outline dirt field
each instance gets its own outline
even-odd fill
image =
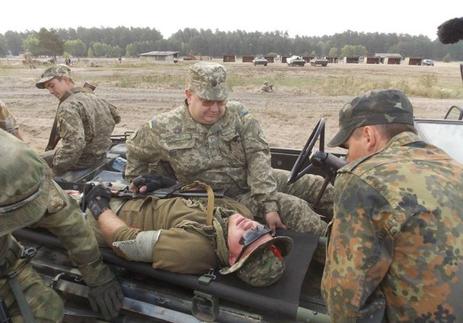
[[[372,88],[397,87],[405,88],[410,93],[424,93],[419,96],[411,96],[417,118],[441,118],[451,105],[463,105],[463,88],[459,73],[459,66],[455,63],[441,63],[433,67],[411,66],[394,66],[354,64],[332,64],[325,68],[307,66],[303,68],[289,67],[283,64],[271,64],[266,67],[240,63],[228,63],[229,79],[232,90],[231,99],[236,99],[246,105],[261,123],[270,144],[276,147],[302,148],[313,126],[320,117],[327,118],[327,138],[331,138],[337,127],[338,110],[354,96]],[[155,115],[181,104],[183,99],[183,79],[189,64],[183,61],[177,64],[167,63],[151,63],[125,60],[120,66],[110,59],[99,61],[91,68],[89,61],[82,61],[72,68],[77,85],[81,85],[85,80],[97,85],[96,93],[119,107],[123,121],[116,127],[115,134],[135,129]],[[0,97],[9,107],[16,117],[25,135],[25,140],[40,152],[46,145],[58,102],[47,91],[35,88],[34,84],[45,67],[31,69],[24,67],[17,62],[2,60],[0,64]],[[275,93],[260,93],[259,89],[266,79],[274,83]],[[448,98],[432,98],[434,95]]]

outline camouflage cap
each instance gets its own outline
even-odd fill
[[[343,146],[355,129],[361,127],[368,125],[388,124],[395,123],[408,124],[413,125],[413,108],[411,103],[407,97],[402,91],[394,89],[388,89],[384,90],[378,90],[370,91],[361,96],[354,98],[351,103],[345,104],[339,113],[339,131],[328,144],[329,147]]]
[[[226,275],[235,272],[240,279],[251,286],[258,287],[265,287],[273,284],[281,278],[285,270],[285,262],[274,254],[270,247],[274,245],[278,248],[283,257],[287,256],[291,250],[293,243],[292,238],[285,236],[277,236],[260,245],[251,253],[243,257],[236,263],[229,267],[222,268],[219,272],[223,275]]]
[[[45,70],[41,76],[40,80],[36,82],[36,87],[40,89],[44,89],[45,87],[45,83],[56,77],[65,76],[69,77],[70,79],[70,72],[71,72],[70,68],[65,65],[59,64],[61,65],[55,65],[50,67]]]
[[[13,136],[0,129],[0,154],[2,158],[0,165],[0,187],[2,187],[2,191],[0,195],[0,237],[9,233],[15,230],[29,225],[39,220],[44,214],[47,208],[50,183],[50,175],[47,167],[42,159],[27,145]]]
[[[226,100],[228,96],[228,92],[225,81],[226,81],[226,72],[225,67],[217,63],[205,62],[199,62],[192,65],[189,70],[187,82],[187,88],[191,90],[202,99],[214,101],[222,101]]]

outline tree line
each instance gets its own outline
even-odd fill
[[[444,45],[423,35],[416,36],[392,33],[367,33],[351,31],[350,30],[332,35],[318,36],[300,36],[290,37],[287,32],[276,31],[272,32],[250,32],[239,30],[226,32],[218,30],[186,28],[178,31],[168,38],[164,38],[160,32],[153,28],[118,27],[114,28],[80,28],[50,29],[42,28],[38,31],[28,31],[24,32],[8,31],[0,35],[0,56],[17,55],[28,52],[33,56],[47,55],[51,56],[96,57],[135,57],[144,52],[156,50],[180,51],[180,55],[200,55],[218,57],[229,54],[238,55],[266,55],[274,53],[282,55],[325,56],[337,57],[374,55],[376,53],[398,53],[405,57],[409,56],[430,58],[443,61],[463,60],[463,42],[451,45]]]

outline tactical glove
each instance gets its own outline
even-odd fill
[[[110,189],[103,186],[104,185],[99,185],[95,186],[92,182],[92,184],[87,184],[84,188],[83,196],[81,200],[81,208],[84,212],[88,207],[97,221],[101,213],[107,209],[109,209],[109,202],[111,198],[111,193]]]
[[[122,302],[124,297],[120,286],[116,279],[114,279],[100,286],[90,287],[88,297],[91,307],[93,311],[98,312],[103,316],[105,320],[109,320],[113,319],[118,316],[119,311],[122,305]]]
[[[132,182],[133,185],[137,187],[137,189],[139,189],[144,186],[146,186],[147,190],[143,192],[146,193],[154,191],[158,189],[170,187],[176,184],[177,183],[175,179],[168,177],[160,175],[143,175],[136,177]]]

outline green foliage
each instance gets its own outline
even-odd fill
[[[37,56],[41,54],[41,51],[40,42],[36,34],[30,34],[23,42],[23,47],[25,51],[30,53],[33,56]]]
[[[338,49],[335,47],[331,47],[328,53],[329,58],[330,57],[337,57],[338,55]]]
[[[45,28],[41,28],[37,35],[38,41],[39,39],[40,54],[45,55],[55,56],[62,55],[64,51],[64,46],[62,41],[54,30],[49,31]]]
[[[82,40],[78,39],[74,39],[76,40],[68,40],[64,42],[64,51],[75,57],[83,57],[87,55],[87,48],[85,44]]]
[[[445,62],[449,62],[453,61],[453,59],[450,53],[446,54],[442,60]]]
[[[7,44],[4,36],[0,34],[0,57],[5,57],[8,53]]]
[[[21,52],[23,40],[24,38],[23,34],[11,31],[8,31],[5,33],[5,37],[8,48],[12,55],[17,55]]]

